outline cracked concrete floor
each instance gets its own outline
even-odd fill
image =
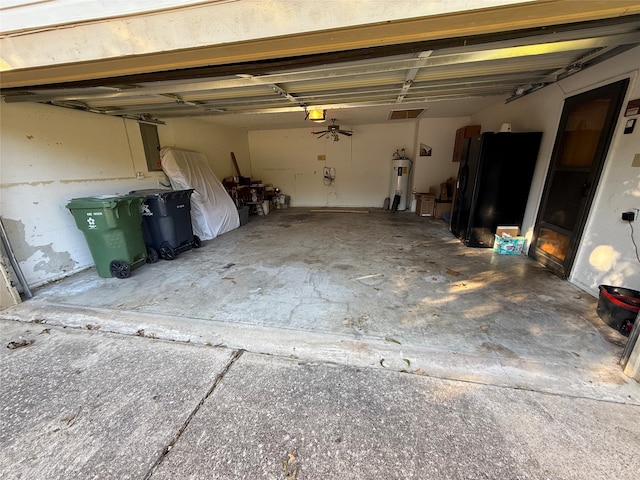
[[[640,404],[639,385],[622,374],[617,363],[626,339],[605,325],[595,314],[597,299],[555,276],[524,255],[496,255],[489,249],[466,248],[451,234],[443,221],[406,212],[398,213],[372,209],[367,213],[315,213],[301,207],[272,211],[266,218],[251,216],[249,224],[204,243],[202,248],[180,254],[176,259],[143,266],[125,280],[99,278],[93,268],[37,290],[32,300],[2,312],[2,318],[32,321],[224,346],[288,357],[424,373],[431,376],[629,403]]]
[[[551,479],[636,480],[640,439],[639,406],[442,379],[379,368],[363,368],[259,354],[225,348],[22,322],[0,320],[0,344],[22,343],[22,347],[0,348],[0,406],[0,476],[3,480],[128,479],[366,480]]]

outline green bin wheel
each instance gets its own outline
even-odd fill
[[[151,247],[147,247],[147,252],[146,263],[155,263],[157,262],[159,257],[158,253],[155,249]]]
[[[193,238],[192,247],[195,248],[200,248],[201,246],[201,239],[196,235],[194,235]]]
[[[119,260],[115,260],[110,263],[110,269],[112,276],[121,279],[129,278],[131,274],[131,270],[129,265],[127,262]]]
[[[175,259],[176,255],[175,249],[169,244],[169,243],[165,242],[160,246],[160,257],[166,260],[171,260]]]

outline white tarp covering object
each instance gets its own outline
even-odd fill
[[[160,154],[162,169],[169,179],[174,190],[194,189],[191,199],[191,216],[194,233],[202,240],[208,240],[239,227],[240,223],[238,211],[235,204],[220,181],[208,165],[206,156],[202,153],[170,147],[161,148]]]

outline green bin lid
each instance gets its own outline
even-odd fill
[[[135,200],[141,200],[145,197],[138,195],[115,195],[108,194],[104,195],[99,195],[87,197],[75,198],[69,201],[66,206],[69,209],[82,209],[105,208],[115,208],[120,203]]]

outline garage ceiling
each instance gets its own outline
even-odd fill
[[[61,84],[8,89],[2,92],[6,102],[37,102],[113,116],[158,123],[177,117],[199,117],[218,123],[249,129],[304,126],[305,112],[312,108],[326,109],[328,118],[338,118],[342,124],[378,123],[388,120],[393,110],[422,109],[421,117],[433,117],[471,115],[492,103],[515,100],[640,44],[640,15],[614,19],[490,35],[443,40],[232,65],[205,67]]]

